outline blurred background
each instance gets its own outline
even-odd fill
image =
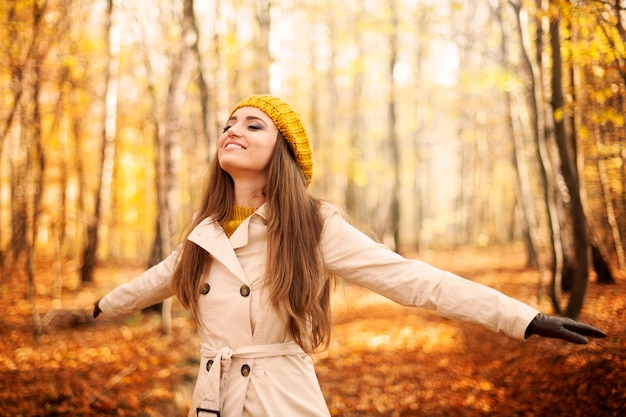
[[[433,248],[505,245],[523,241],[529,264],[540,270],[539,292],[551,295],[555,309],[576,318],[582,305],[589,273],[608,282],[626,268],[623,245],[626,205],[625,179],[626,13],[623,0],[366,0],[205,1],[195,0],[10,0],[0,3],[0,258],[3,278],[24,269],[33,289],[39,260],[58,277],[54,288],[77,287],[92,280],[97,262],[156,263],[177,245],[196,207],[210,158],[230,108],[246,95],[268,92],[279,95],[299,110],[307,124],[314,148],[315,171],[311,192],[346,209],[356,221],[393,249],[423,253]]]
[[[309,191],[344,208],[357,225],[392,249],[488,285],[546,312],[575,317],[604,329],[610,337],[581,347],[533,338],[525,343],[492,334],[485,329],[436,317],[432,312],[398,306],[383,298],[340,282],[333,300],[333,344],[313,358],[332,416],[476,416],[549,415],[622,416],[625,410],[626,314],[624,237],[626,233],[626,1],[619,0],[1,0],[0,5],[0,343],[0,415],[42,416],[97,415],[150,417],[182,415],[188,407],[198,365],[196,330],[187,312],[170,299],[160,307],[161,316],[144,312],[125,319],[90,318],[94,302],[116,284],[126,282],[178,246],[199,201],[208,165],[231,108],[246,95],[268,92],[282,97],[302,113],[314,146],[314,178]]]

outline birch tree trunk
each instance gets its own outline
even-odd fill
[[[522,62],[525,70],[529,76],[528,101],[530,109],[532,132],[537,151],[540,171],[540,176],[544,192],[543,198],[547,208],[550,245],[552,264],[551,268],[552,280],[550,295],[554,309],[559,314],[562,310],[559,303],[561,279],[563,267],[563,254],[559,219],[554,198],[556,187],[554,183],[552,163],[547,148],[545,134],[545,123],[543,115],[543,98],[540,68],[536,61],[532,58],[530,44],[531,37],[528,31],[528,19],[526,10],[519,4],[509,0],[509,3],[515,12],[522,51]]]
[[[119,60],[121,34],[116,19],[116,13],[114,0],[107,0],[107,8],[105,20],[105,36],[108,53],[108,65],[105,77],[104,109],[100,171],[94,207],[94,213],[88,223],[86,241],[83,251],[81,271],[81,279],[82,283],[93,281],[93,275],[97,257],[98,243],[101,238],[106,238],[108,231],[108,214],[110,206],[111,187],[115,157],[115,146],[117,111]]]
[[[35,264],[35,256],[39,221],[44,191],[45,156],[42,141],[42,120],[40,102],[42,77],[42,67],[50,47],[49,40],[44,34],[43,23],[47,4],[40,5],[36,3],[32,7],[33,12],[32,35],[33,39],[32,48],[24,67],[24,93],[21,97],[20,105],[21,137],[25,151],[25,168],[22,187],[22,191],[25,196],[25,233],[26,237],[25,253],[26,257],[27,291],[32,308],[34,341],[38,342],[42,331],[42,323],[36,299]]]
[[[399,198],[400,176],[400,163],[399,148],[396,125],[396,88],[394,76],[395,69],[398,58],[398,18],[395,0],[389,0],[390,13],[391,23],[389,39],[389,65],[388,70],[389,82],[388,109],[387,113],[388,121],[388,144],[390,152],[392,177],[392,181],[390,197],[390,208],[389,224],[393,237],[394,250],[397,251],[400,245],[400,209]]]
[[[32,310],[34,338],[37,343],[42,333],[42,324],[36,300],[35,269],[35,256],[39,216],[41,212],[41,202],[44,184],[43,179],[45,167],[45,158],[42,145],[41,130],[41,117],[39,104],[41,60],[37,59],[32,61],[32,71],[28,80],[32,84],[29,89],[31,94],[23,96],[24,102],[22,106],[23,111],[22,118],[22,129],[25,133],[27,143],[25,188],[27,205],[27,221],[26,228],[27,232],[26,259],[26,269],[28,280],[28,296],[31,302]]]
[[[411,198],[413,202],[411,206],[412,222],[411,226],[414,232],[413,246],[420,252],[428,251],[428,239],[422,239],[424,220],[427,216],[426,204],[429,194],[427,190],[429,181],[425,181],[428,165],[423,155],[427,154],[425,133],[426,129],[428,94],[424,92],[423,62],[427,49],[423,42],[418,42],[413,49],[412,63],[415,73],[413,81],[415,88],[415,107],[414,111],[416,123],[412,144],[415,150],[411,162],[413,166],[413,175],[411,175]],[[428,32],[428,9],[419,9],[416,27],[420,34]]]
[[[195,17],[193,0],[184,0],[184,13],[186,17],[190,22],[190,30],[193,34],[193,40],[191,47],[197,64],[196,75],[196,83],[200,92],[200,106],[202,110],[202,132],[208,150],[213,149],[213,144],[217,143],[217,130],[214,129],[216,108],[213,98],[210,93],[210,89],[207,80],[207,74],[204,68],[202,54],[200,51],[199,42],[201,34]]]
[[[27,243],[27,229],[26,198],[23,188],[24,179],[27,174],[24,150],[20,139],[15,141],[17,145],[8,147],[10,154],[9,159],[11,207],[10,211],[11,221],[11,236],[8,249],[9,254],[7,271],[9,276],[13,272],[20,259],[25,254]],[[32,61],[35,48],[36,40],[34,33],[38,33],[38,29],[41,23],[40,16],[34,11],[32,24],[33,34],[27,43],[25,57],[16,56],[7,64],[11,68],[10,81],[7,83],[12,93],[12,103],[0,131],[0,163],[6,140],[10,137],[10,131],[16,119],[19,123],[20,111],[24,111],[22,108],[26,82],[25,77],[28,72],[27,65]],[[18,25],[8,24],[8,33],[9,42],[8,50],[13,50],[17,48],[21,41],[22,34]],[[8,7],[8,22],[19,19],[16,2],[9,2]],[[2,265],[3,273],[5,268],[3,254],[2,259]]]
[[[158,212],[155,238],[150,263],[152,265],[158,263],[172,252],[174,248],[172,241],[176,228],[176,220],[179,209],[178,203],[179,159],[179,145],[180,109],[185,97],[184,93],[191,77],[191,67],[190,63],[197,37],[193,0],[184,0],[181,21],[182,33],[177,52],[171,56],[170,63],[169,83],[165,99],[163,120],[157,131],[156,175]],[[163,301],[161,306],[162,328],[162,334],[171,334],[171,316],[172,298]]]
[[[512,159],[516,174],[515,183],[516,194],[519,207],[522,213],[524,234],[526,238],[528,264],[536,266],[539,272],[540,277],[539,281],[537,299],[540,300],[543,295],[543,290],[546,272],[544,262],[538,258],[539,249],[538,222],[535,210],[535,200],[530,179],[530,170],[528,166],[526,145],[519,113],[511,92],[505,91],[506,116],[510,127],[510,132],[513,143]],[[502,6],[498,4],[496,14],[502,35],[500,47],[503,61],[501,66],[506,67],[510,65],[508,57],[509,53],[507,46],[509,41],[506,27],[504,23]]]
[[[335,140],[331,140],[328,133],[336,131],[338,124],[336,109],[339,101],[337,95],[336,80],[338,71],[336,65],[338,39],[337,30],[334,20],[334,0],[325,0],[323,6],[323,13],[327,28],[320,36],[312,36],[307,40],[314,55],[313,62],[319,61],[325,64],[319,72],[324,73],[317,77],[313,77],[311,91],[325,91],[325,94],[310,94],[310,101],[311,114],[310,135],[312,139],[313,155],[328,155],[326,160],[332,164],[334,156],[338,153],[339,144]],[[316,179],[313,184],[320,193],[326,195],[331,195],[333,191],[333,173],[331,169],[318,170],[314,175]],[[328,55],[320,55],[320,49],[317,44],[321,42],[328,46]]]
[[[3,157],[7,136],[18,111],[21,96],[23,91],[22,84],[23,73],[21,65],[17,62],[9,62],[7,66],[11,69],[9,82],[5,81],[5,88],[12,93],[12,104],[8,109],[8,113],[0,127],[0,172],[2,172],[2,165]],[[13,246],[16,236],[16,229],[12,228],[12,235],[8,249],[0,248],[0,285],[5,277],[5,264],[7,259],[6,252],[9,252],[11,258],[11,265],[16,256]],[[16,25],[7,25],[8,50],[13,50],[20,39],[20,35]],[[7,22],[14,20],[16,12],[16,2],[10,2],[7,6]],[[11,180],[11,196],[15,195],[14,192],[13,175]],[[2,242],[3,231],[0,227],[0,242]],[[12,227],[14,222],[15,217],[11,213]],[[12,265],[8,266],[8,273],[11,274]],[[12,204],[12,210],[14,200],[15,199],[11,198]],[[0,216],[2,216],[2,210],[0,210]],[[10,160],[9,165],[13,165]],[[14,169],[10,169],[11,174]]]
[[[354,74],[352,75],[351,108],[354,110],[350,112],[350,127],[348,135],[348,153],[346,157],[346,166],[345,170],[346,174],[345,201],[345,207],[351,213],[357,213],[359,210],[358,198],[357,194],[358,186],[357,178],[362,136],[363,132],[362,113],[362,100],[364,88],[364,76],[363,59],[364,51],[363,32],[355,26],[354,31],[356,51],[354,70]],[[359,8],[357,17],[354,19],[354,23],[359,22],[363,19],[363,12]]]
[[[256,72],[253,82],[253,88],[256,93],[270,93],[270,68],[272,61],[269,45],[270,38],[271,20],[270,12],[271,4],[269,0],[256,1],[256,19],[258,24],[257,29],[257,42],[255,43],[256,59],[257,65],[255,66]]]

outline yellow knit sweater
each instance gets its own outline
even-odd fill
[[[227,236],[230,237],[241,223],[258,209],[254,207],[248,207],[234,206],[233,209],[234,209],[232,217],[228,220],[222,222],[221,225]]]

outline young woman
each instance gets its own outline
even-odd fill
[[[330,416],[309,353],[327,346],[331,331],[330,296],[332,277],[336,276],[372,290],[401,304],[432,309],[444,317],[478,323],[492,330],[520,339],[536,334],[586,344],[586,337],[605,337],[604,332],[572,320],[547,316],[494,290],[416,260],[406,259],[372,240],[345,221],[338,209],[311,196],[307,191],[313,172],[312,153],[308,135],[299,113],[280,98],[268,95],[257,95],[244,99],[234,108],[218,141],[217,154],[213,161],[198,211],[179,250],[135,279],[114,289],[95,304],[94,315],[120,316],[132,313],[174,295],[194,314],[201,343],[201,363],[188,416]]]

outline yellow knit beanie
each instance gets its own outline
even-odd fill
[[[313,167],[312,151],[308,135],[301,117],[288,103],[277,97],[270,95],[253,95],[243,100],[236,105],[231,112],[231,116],[238,109],[244,107],[255,107],[267,114],[285,138],[293,151],[297,163],[306,178],[307,186],[312,181]]]

